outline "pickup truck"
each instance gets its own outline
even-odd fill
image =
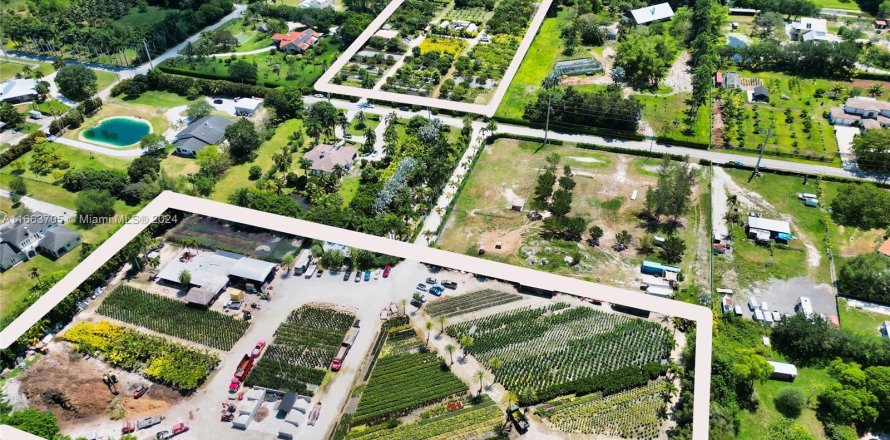
[[[146,429],[150,427],[154,426],[160,423],[164,420],[164,416],[153,416],[137,420],[136,425],[137,429]]]
[[[251,355],[245,354],[236,368],[236,371],[229,385],[229,391],[233,393],[237,391],[242,381],[246,378],[253,366],[255,359]]]
[[[347,333],[342,342],[337,354],[332,361],[330,367],[332,371],[339,371],[346,356],[349,350],[354,343],[359,331],[359,322],[357,319],[352,327]]]
[[[453,281],[449,280],[442,280],[441,284],[446,288],[454,290],[457,288],[457,283]]]
[[[508,409],[508,415],[509,419],[513,422],[519,432],[523,433],[527,431],[529,427],[529,423],[526,417],[522,412],[519,407],[515,405],[511,405]]]

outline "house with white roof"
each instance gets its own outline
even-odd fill
[[[637,24],[644,24],[671,18],[675,14],[669,3],[659,3],[661,4],[652,5],[630,11]]]
[[[4,102],[17,103],[35,100],[37,96],[36,87],[39,81],[29,78],[24,79],[12,79],[0,84],[0,102]]]
[[[803,17],[797,22],[793,22],[790,26],[790,35],[792,40],[799,41],[828,41],[828,34],[827,21],[828,20],[808,17]]]
[[[334,5],[334,0],[305,0],[299,5],[303,8],[326,8],[330,7],[331,9]]]
[[[880,101],[871,97],[867,97],[857,96],[848,98],[842,108],[834,108],[830,110],[829,115],[831,123],[835,125],[858,126],[863,130],[886,128],[890,128],[890,102]]]

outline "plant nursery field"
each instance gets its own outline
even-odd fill
[[[493,307],[522,299],[520,295],[488,289],[474,292],[458,296],[450,296],[437,300],[431,302],[425,306],[426,312],[434,317],[442,316],[451,317],[471,313],[491,307]]]
[[[523,400],[548,400],[588,379],[629,367],[639,367],[666,359],[674,345],[671,334],[660,324],[616,314],[606,313],[587,307],[572,307],[564,303],[556,303],[545,307],[527,308],[504,312],[450,326],[446,330],[448,334],[458,340],[465,335],[473,337],[473,344],[461,348],[488,367],[491,359],[498,357],[504,365],[496,371],[497,378],[506,388],[520,394],[535,394],[538,398],[527,398]]]
[[[318,306],[302,306],[291,313],[287,320],[278,327],[273,341],[245,381],[245,386],[251,387],[257,385],[281,390],[294,391],[304,395],[313,395],[308,385],[320,385],[327,373],[327,369],[346,333],[354,321],[354,316],[348,313]]]
[[[420,420],[416,422],[399,426],[393,429],[378,429],[356,430],[350,433],[349,438],[365,440],[412,440],[435,439],[452,439],[475,440],[498,438],[495,434],[494,430],[504,423],[504,415],[493,401],[487,396],[483,396],[478,402],[466,401],[461,409],[449,412],[444,407],[445,403],[438,406],[440,415]]]
[[[130,371],[140,372],[150,379],[182,391],[190,391],[196,389],[219,362],[219,357],[208,351],[200,351],[170,341],[161,337],[153,336],[104,321],[95,323],[81,322],[71,327],[64,335],[65,340],[71,343],[77,351],[94,356],[100,356],[111,365]]]
[[[232,317],[215,312],[191,307],[183,302],[124,285],[116,288],[106,297],[99,308],[98,313],[114,319],[132,324],[165,334],[198,343],[221,350],[229,350],[241,337],[249,326],[249,322],[237,320]]]
[[[561,431],[582,434],[593,434],[613,436],[630,439],[654,439],[659,437],[661,424],[663,420],[659,413],[665,408],[666,383],[662,380],[656,380],[645,386],[606,396],[596,393],[581,397],[562,400],[554,403],[555,407],[539,412],[539,416],[546,416],[553,427]]]
[[[383,351],[372,369],[371,376],[363,393],[353,420],[353,425],[373,423],[400,416],[415,409],[434,402],[466,392],[467,386],[449,371],[444,361],[432,352],[422,352],[416,349],[422,344],[413,329],[406,329],[390,334]]]

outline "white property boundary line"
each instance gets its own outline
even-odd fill
[[[712,311],[706,307],[657,297],[637,292],[566,277],[488,260],[305,221],[172,192],[166,190],[139,212],[132,221],[121,228],[0,333],[0,347],[7,347],[11,344],[89,277],[94,272],[169,208],[319,240],[333,240],[340,244],[503,280],[516,282],[529,287],[562,292],[683,318],[696,322],[695,361],[696,365],[693,434],[693,439],[702,440],[708,439],[712,338]],[[10,427],[0,427],[5,438],[25,438],[8,435]]]
[[[516,53],[500,81],[493,96],[488,104],[475,104],[382,91],[330,83],[333,78],[383,25],[405,0],[393,0],[378,15],[364,31],[324,73],[314,85],[316,91],[370,99],[469,113],[474,113],[489,117],[493,116],[511,83],[546,16],[553,0],[545,0],[541,1],[528,29],[519,46]]]

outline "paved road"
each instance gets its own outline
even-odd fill
[[[706,150],[668,145],[648,140],[636,141],[585,134],[568,134],[551,130],[549,138],[568,142],[593,144],[636,151],[651,151],[663,153],[686,155],[693,159],[706,159],[719,164],[737,161],[747,166],[754,166],[757,161],[756,157],[712,150]],[[853,164],[846,164],[841,168],[815,164],[794,162],[764,157],[760,165],[765,169],[875,181],[886,181],[890,176],[883,176],[862,172]],[[544,129],[507,124],[498,124],[497,133],[544,138]],[[375,107],[362,109],[366,113],[373,113],[383,115],[394,112],[401,118],[409,118],[417,114],[426,115],[425,111],[416,112],[400,110],[396,108],[377,105]],[[350,111],[358,111],[361,101],[354,103],[346,100],[332,99],[329,101],[336,107]],[[444,115],[434,115],[448,125],[462,126],[462,118]],[[480,129],[487,124],[478,116],[473,124],[474,128]],[[324,99],[308,96],[303,99],[308,103],[317,102]]]

